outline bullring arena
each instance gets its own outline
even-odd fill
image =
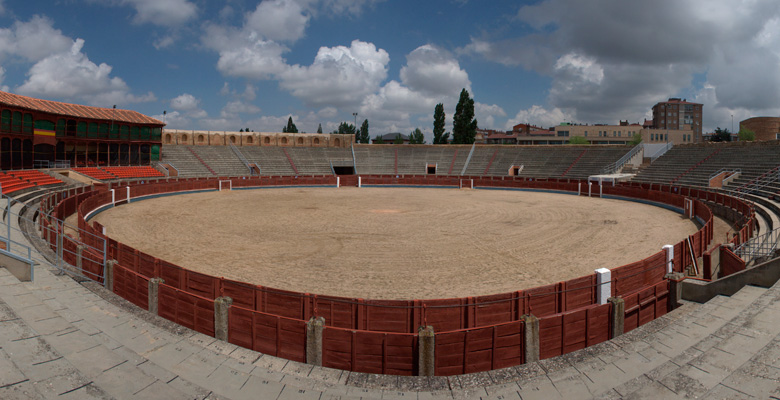
[[[0,249],[0,398],[317,398],[750,398],[777,397],[780,344],[780,263],[776,258],[780,156],[778,142],[676,145],[654,160],[646,159],[643,146],[469,146],[345,145],[345,137],[265,134],[247,141],[237,133],[208,136],[182,132],[161,149],[162,123],[122,110],[116,134],[101,129],[103,109],[73,105],[71,117],[95,124],[93,140],[106,140],[106,148],[83,145],[78,129],[50,152],[51,160],[35,160],[24,152],[3,159],[3,232]],[[48,108],[41,106],[29,120],[47,118]],[[618,173],[641,163],[649,164],[630,174]],[[22,107],[12,101],[2,107]]]
[[[236,190],[165,197],[134,203],[100,213],[93,219],[106,227],[113,239],[196,272],[287,290],[360,298],[390,299],[445,298],[487,295],[536,287],[586,275],[598,268],[623,265],[655,253],[664,245],[696,233],[695,223],[670,210],[639,203],[538,192],[476,190],[392,188],[295,188],[274,190]]]

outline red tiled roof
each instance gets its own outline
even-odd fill
[[[555,131],[545,130],[534,130],[529,132],[528,136],[548,136],[555,135]]]
[[[485,138],[489,140],[494,139],[508,139],[517,138],[517,134],[493,134],[488,136]]]
[[[144,124],[163,125],[162,121],[149,117],[135,111],[79,105],[47,100],[37,99],[25,96],[0,91],[0,104],[22,108],[30,110],[44,112],[62,116],[70,116],[100,120]]]

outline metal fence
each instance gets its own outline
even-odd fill
[[[760,258],[773,256],[777,250],[778,235],[780,235],[780,228],[778,228],[755,237],[741,244],[735,249],[734,253],[748,263]]]

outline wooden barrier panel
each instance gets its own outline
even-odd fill
[[[181,325],[209,336],[214,337],[214,301],[206,298],[200,297],[164,284],[159,285],[158,299],[158,314],[162,317]]]
[[[417,359],[417,337],[413,334],[405,334],[373,332],[326,327],[323,332],[323,366],[361,372],[380,374],[407,375],[413,375],[416,369]]]
[[[113,272],[113,290],[115,294],[148,311],[148,287],[149,279],[138,274],[116,263]]]
[[[745,261],[735,254],[727,247],[724,246],[720,248],[720,274],[719,278],[725,277],[745,269],[746,265]]]
[[[237,281],[222,279],[220,282],[221,286],[220,288],[221,296],[225,296],[231,298],[233,302],[232,305],[252,310],[256,310],[255,295],[258,286]]]

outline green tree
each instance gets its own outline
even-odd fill
[[[577,145],[584,145],[589,144],[589,142],[585,137],[579,136],[573,136],[568,140],[568,144]]]
[[[410,145],[411,144],[425,144],[425,141],[423,132],[418,128],[415,129],[415,130],[411,132],[409,140]]]
[[[399,132],[394,140],[394,144],[402,144],[404,143],[404,139],[402,137],[400,133]]]
[[[731,140],[731,134],[728,129],[722,129],[719,127],[717,127],[714,133],[711,138],[712,143],[713,142],[730,142]]]
[[[318,126],[317,132],[318,134],[322,134],[323,132],[321,124],[321,122]]]
[[[642,141],[642,135],[638,133],[636,133],[631,139],[628,143],[629,144],[633,146],[635,146],[639,145]]]
[[[358,133],[358,142],[361,143],[369,143],[370,138],[369,131],[369,123],[367,119],[365,119],[362,124]]]
[[[381,144],[385,143],[383,141],[382,135],[377,134],[374,138],[373,141],[374,144]]]
[[[353,124],[349,124],[346,122],[342,122],[339,126],[337,131],[334,131],[334,133],[343,134],[348,134],[355,135],[356,131],[355,127]]]
[[[244,132],[243,127],[242,130],[241,128],[239,132],[242,133]]]
[[[434,114],[433,131],[434,138],[433,139],[433,144],[446,144],[449,134],[444,135],[445,130],[446,116],[443,108],[443,104],[440,103],[435,106]]]
[[[741,126],[738,135],[739,141],[754,141],[755,139],[755,132],[749,129],[742,127]]]
[[[283,127],[282,133],[298,133],[298,130],[296,126],[293,122],[291,115],[288,119],[287,127]]]
[[[472,144],[475,140],[477,125],[477,121],[474,117],[474,100],[470,98],[468,91],[464,88],[461,92],[454,116],[453,121],[453,143],[458,144]]]

